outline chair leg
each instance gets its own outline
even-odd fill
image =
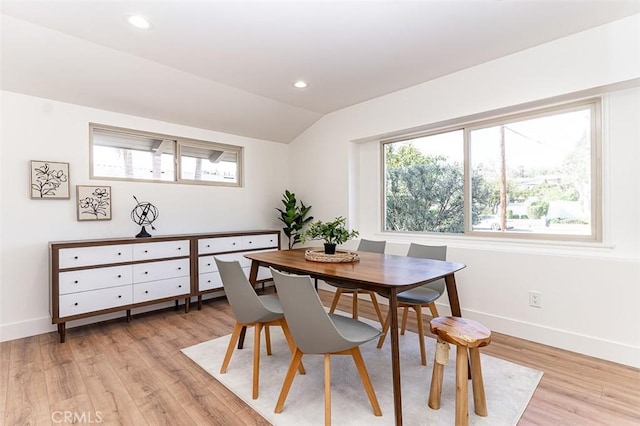
[[[436,306],[434,302],[428,304],[429,310],[430,308],[432,318],[436,318],[439,317],[439,314]]]
[[[267,355],[272,355],[271,345],[270,332],[269,326],[270,325],[266,324],[264,326],[265,335],[265,339],[266,345]]]
[[[402,335],[406,334],[405,333],[408,316],[408,306],[404,306],[402,319],[401,334]]]
[[[326,353],[324,356],[324,392],[325,414],[325,426],[331,426],[331,373],[330,358],[330,354]]]
[[[362,380],[364,387],[374,412],[374,415],[381,416],[382,414],[374,389],[367,371],[366,366],[362,357],[359,347],[355,347],[350,351]]]
[[[426,351],[425,345],[424,326],[421,305],[415,305],[414,308],[417,318],[416,317],[418,329],[419,345],[421,357],[421,361],[422,365],[427,365]]]
[[[242,325],[236,322],[225,356],[221,367],[220,374],[225,374],[227,370],[230,360],[238,340],[243,327]]]
[[[392,315],[392,311],[388,311],[387,317],[385,321],[384,322],[381,337],[380,335],[379,340],[377,346],[378,349],[382,348],[383,345],[390,325],[390,315]]]
[[[472,385],[474,400],[474,410],[477,415],[485,417],[488,415],[481,368],[479,349],[475,348],[470,348],[469,350],[471,365]]]
[[[353,319],[358,319],[358,290],[353,290],[352,295],[353,296],[352,303],[352,315]]]
[[[281,391],[274,412],[277,413],[281,413],[285,402],[291,387],[294,377],[302,358],[303,354],[297,347],[295,349],[290,365],[285,377]]]
[[[367,291],[370,297],[375,310],[380,323],[382,325],[384,324],[384,320],[382,314],[375,292],[371,291]]]
[[[337,306],[339,300],[342,294],[343,290],[339,288],[338,288],[335,293],[334,296],[329,312],[333,314]]]
[[[254,328],[254,346],[253,369],[253,386],[252,399],[258,399],[259,377],[259,371],[260,349],[260,336],[262,328],[262,323],[255,323]]]
[[[284,319],[280,319],[280,323],[282,330],[289,347],[292,354],[292,356],[295,352],[296,346],[291,335],[289,330],[288,325]],[[299,373],[304,375],[306,372],[301,361],[298,368]]]
[[[457,346],[456,351],[456,395],[455,426],[464,426],[468,425],[468,363],[467,348],[463,347]]]

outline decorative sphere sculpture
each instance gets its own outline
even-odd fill
[[[151,226],[151,229],[156,230],[152,223],[158,218],[159,214],[158,208],[148,202],[140,202],[134,195],[133,197],[137,203],[137,204],[131,212],[131,220],[142,227],[141,231],[136,236],[136,238],[151,237],[151,236],[146,230],[145,226],[147,225]]]

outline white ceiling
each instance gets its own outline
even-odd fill
[[[2,89],[213,130],[287,143],[326,113],[411,86],[640,12],[640,0],[559,0],[323,1],[92,1],[86,0],[66,1],[2,0]],[[148,31],[132,28],[125,20],[129,14],[143,14],[153,23]],[[303,90],[293,88],[292,81],[305,78],[311,86]]]

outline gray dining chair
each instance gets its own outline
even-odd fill
[[[443,278],[438,280],[404,292],[398,293],[397,297],[399,309],[403,309],[403,313],[401,327],[401,334],[404,335],[408,317],[409,307],[416,312],[421,359],[422,365],[427,365],[427,361],[424,337],[424,326],[422,312],[422,307],[427,307],[430,309],[433,319],[439,316],[435,301],[443,295],[445,288],[445,282]],[[407,256],[439,260],[446,260],[447,246],[434,246],[411,243],[408,251]],[[393,314],[389,311],[383,327],[383,332],[379,339],[378,348],[383,346],[390,324],[390,315]]]
[[[375,416],[382,416],[381,410],[360,351],[359,346],[376,338],[381,334],[379,330],[361,321],[335,314],[327,313],[317,293],[309,276],[292,275],[279,272],[272,268],[272,273],[286,319],[291,331],[296,347],[275,408],[275,413],[281,413],[293,381],[295,374],[304,354],[324,354],[324,383],[325,425],[331,425],[331,378],[330,355],[352,355]]]
[[[225,374],[229,365],[231,358],[243,327],[254,326],[253,379],[252,399],[257,399],[259,383],[260,339],[261,332],[264,328],[267,355],[271,355],[271,343],[269,330],[270,326],[276,325],[281,327],[288,344],[293,354],[295,347],[278,297],[273,295],[264,295],[258,296],[246,277],[241,266],[238,261],[225,261],[215,258],[222,281],[225,293],[235,318],[236,322],[222,365],[220,373]],[[299,372],[304,375],[304,368],[300,364]]]
[[[348,287],[338,282],[326,282],[329,284],[337,288],[330,309],[330,313],[334,313],[340,298],[343,294],[352,294],[353,298],[352,303],[352,316],[354,319],[358,319],[358,294],[363,293],[368,294],[371,300],[381,325],[383,324],[384,320],[375,292],[369,290],[359,289]],[[361,239],[357,251],[376,253],[385,253],[386,241],[376,241]]]

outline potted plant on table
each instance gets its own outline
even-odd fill
[[[303,235],[303,242],[307,240],[324,240],[324,244],[325,254],[335,254],[336,246],[338,244],[342,244],[349,240],[358,236],[359,235],[358,231],[350,230],[346,227],[346,218],[340,216],[329,222],[318,221],[311,223]]]

